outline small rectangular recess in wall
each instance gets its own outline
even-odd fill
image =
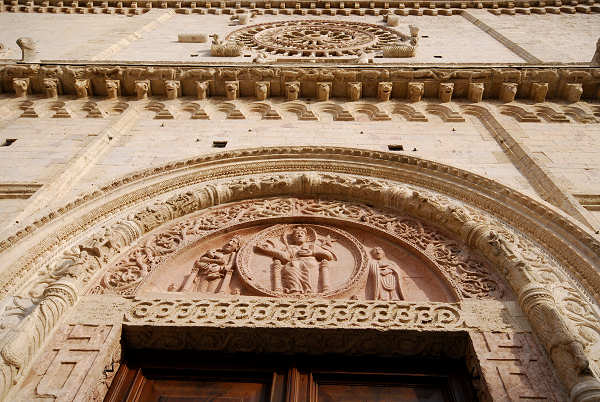
[[[403,151],[403,145],[399,144],[391,144],[389,145],[388,146],[388,150],[391,151]]]
[[[0,183],[0,199],[27,199],[31,197],[42,185],[37,183]]]
[[[572,194],[582,206],[586,209],[592,211],[600,211],[600,194],[592,195],[594,194]]]
[[[17,141],[17,139],[5,139],[0,145],[0,146],[5,147],[12,145],[13,143]]]
[[[225,148],[227,144],[227,141],[224,141],[221,140],[217,141],[213,141],[213,147],[216,148]]]

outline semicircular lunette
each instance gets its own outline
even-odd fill
[[[149,233],[106,271],[99,284],[92,289],[92,293],[113,293],[125,295],[144,293],[182,292],[215,296],[232,294],[275,297],[375,300],[398,300],[451,302],[466,298],[499,299],[514,299],[513,293],[484,258],[431,226],[413,218],[398,215],[362,204],[331,200],[290,198],[253,199],[207,209]]]

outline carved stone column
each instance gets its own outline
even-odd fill
[[[0,365],[0,398],[4,398],[9,390],[19,379],[23,372],[27,368],[38,349],[42,346],[45,339],[66,311],[75,304],[78,298],[77,294],[78,280],[73,276],[66,276],[51,284],[44,292],[41,302],[12,334],[9,334],[0,350],[2,361]]]
[[[570,391],[570,400],[578,402],[588,402],[600,400],[600,381],[594,377],[589,367],[589,361],[585,355],[583,346],[575,337],[568,328],[557,309],[553,297],[547,289],[536,284],[532,283],[523,288],[518,296],[522,308],[529,318],[530,323],[535,330],[541,342],[544,346],[559,376]]]
[[[327,260],[323,260],[320,264],[320,276],[322,292],[326,292],[330,290],[329,266]]]
[[[273,290],[277,292],[283,292],[281,273],[283,267],[281,261],[277,260],[274,260],[272,265],[273,285]]]

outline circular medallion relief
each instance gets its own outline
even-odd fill
[[[360,243],[350,234],[337,228],[306,224],[307,225],[296,224],[292,225],[277,225],[261,231],[243,246],[237,256],[237,266],[241,279],[250,287],[262,294],[272,296],[309,296],[320,295],[326,297],[342,295],[352,288],[364,277],[367,269],[367,257]]]
[[[249,48],[265,52],[284,56],[317,57],[355,55],[363,51],[372,51],[380,49],[384,46],[397,44],[403,37],[400,33],[391,29],[371,24],[352,22],[317,20],[302,20],[298,21],[284,21],[260,24],[242,28],[231,33],[227,36],[227,40],[240,43]]]

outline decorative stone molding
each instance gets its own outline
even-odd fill
[[[379,86],[390,82],[394,89],[390,95],[390,99],[419,99],[420,85],[431,87],[436,90],[427,92],[427,97],[440,98],[438,89],[443,89],[444,99],[469,98],[469,86],[474,84],[479,92],[482,84],[486,99],[500,99],[506,102],[514,100],[513,94],[521,98],[540,98],[540,91],[547,86],[546,94],[542,99],[573,99],[581,84],[581,99],[598,99],[597,89],[600,85],[600,76],[593,68],[555,67],[532,67],[491,69],[487,68],[451,69],[417,67],[413,68],[380,66],[365,68],[349,66],[311,66],[307,68],[292,68],[266,65],[256,66],[240,65],[233,69],[226,67],[176,67],[164,66],[142,67],[101,65],[97,66],[76,66],[62,65],[50,66],[28,65],[5,65],[0,68],[0,83],[3,92],[14,92],[13,79],[30,79],[28,91],[32,93],[44,93],[43,79],[50,78],[58,80],[59,93],[76,95],[78,91],[76,84],[78,80],[89,80],[88,96],[99,96],[113,98],[120,96],[136,96],[135,81],[148,80],[157,84],[157,92],[173,84],[169,81],[180,81],[178,96],[193,96],[203,100],[207,97],[227,97],[229,82],[238,82],[237,97],[255,97],[255,81],[271,82],[269,97],[287,97],[286,88],[287,83],[300,83],[303,97],[325,101],[323,90],[317,83],[330,83],[329,97],[347,98],[346,88],[353,83],[361,84],[363,94],[371,94],[374,98],[379,96]],[[449,87],[453,87],[449,98]],[[423,89],[421,97],[426,96]]]
[[[340,328],[387,329],[406,329],[460,331],[468,328],[459,304],[390,302],[339,300],[305,300],[239,297],[231,299],[219,299],[191,298],[179,299],[170,297],[157,299],[133,298],[131,308],[125,313],[124,322],[128,325],[145,325],[222,327],[223,325],[241,327],[259,327],[330,328],[334,326]],[[483,322],[483,327],[498,325],[497,320],[489,323]],[[492,320],[498,317],[491,316]]]
[[[530,1],[524,0],[510,1],[506,0],[495,3],[482,2],[473,0],[452,0],[442,3],[434,3],[425,9],[422,3],[394,0],[381,3],[363,0],[353,3],[354,7],[349,7],[347,2],[339,0],[323,2],[309,2],[303,3],[289,2],[276,4],[268,1],[254,1],[248,0],[231,3],[202,0],[197,2],[170,2],[162,0],[139,1],[135,0],[123,0],[115,3],[104,1],[98,3],[88,2],[85,5],[76,1],[67,4],[61,0],[37,0],[24,4],[6,4],[5,11],[16,13],[60,13],[71,14],[75,13],[139,15],[147,12],[154,8],[173,9],[176,13],[189,15],[194,14],[235,15],[244,10],[260,15],[336,15],[346,16],[383,15],[394,20],[393,16],[448,16],[460,14],[466,9],[486,9],[494,15],[506,14],[511,15],[520,14],[569,14],[582,13],[587,14],[600,12],[596,5],[580,4],[569,6],[559,2]]]

